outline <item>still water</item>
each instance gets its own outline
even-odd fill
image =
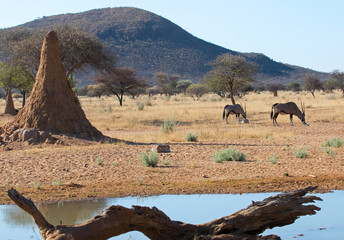
[[[172,219],[194,224],[199,224],[211,221],[233,213],[248,206],[253,201],[260,201],[277,193],[257,193],[255,194],[244,194],[240,195],[226,194],[184,195],[165,195],[146,197],[132,197],[75,202],[61,202],[53,204],[37,204],[39,209],[51,224],[56,225],[60,224],[60,220],[64,224],[71,224],[80,223],[91,218],[99,213],[110,205],[119,205],[130,208],[133,205],[138,205],[151,207],[155,206],[164,212]],[[344,191],[335,191],[331,193],[319,194],[315,194],[323,199],[323,201],[316,201],[315,205],[321,208],[316,215],[300,217],[295,223],[287,226],[270,229],[264,232],[264,235],[271,234],[279,235],[283,239],[300,239],[304,240],[329,239],[344,240],[344,220],[343,222],[344,210],[343,206],[344,200]],[[0,205],[0,240],[33,240],[42,239],[36,226],[30,216],[25,212],[15,205]],[[130,239],[134,240],[149,239],[139,232],[131,232],[123,235],[111,238],[115,240],[121,239],[126,240]]]

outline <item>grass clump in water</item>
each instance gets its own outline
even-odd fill
[[[224,161],[245,161],[247,156],[246,153],[242,152],[242,153],[238,150],[236,151],[235,149],[229,148],[225,150],[220,152],[216,152],[213,156],[212,158],[214,162],[218,163],[222,163]]]

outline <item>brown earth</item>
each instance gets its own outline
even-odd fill
[[[318,185],[320,191],[325,191],[337,189],[344,189],[344,148],[330,148],[337,153],[332,157],[325,153],[321,145],[325,143],[329,138],[342,137],[344,130],[344,123],[323,123],[317,122],[308,127],[304,127],[298,124],[293,127],[285,125],[273,128],[279,131],[291,131],[295,137],[288,139],[258,138],[243,138],[229,139],[225,142],[170,143],[171,153],[160,153],[160,160],[157,168],[143,167],[139,160],[139,156],[143,151],[150,152],[157,144],[134,143],[130,144],[120,143],[111,144],[82,140],[74,138],[58,136],[65,145],[27,145],[23,143],[14,143],[1,147],[0,154],[0,167],[1,179],[0,204],[11,203],[5,191],[13,186],[25,196],[37,201],[75,200],[79,199],[109,197],[119,197],[133,195],[224,193],[264,192],[287,191],[301,188],[311,185]],[[246,161],[215,163],[212,159],[213,152],[224,150],[231,147],[247,154]],[[308,157],[304,158],[298,158],[294,156],[293,151],[303,147],[307,148]],[[271,163],[270,159],[273,153],[278,156],[277,163]],[[109,136],[114,137],[119,132],[103,132]]]

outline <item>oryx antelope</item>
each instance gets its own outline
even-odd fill
[[[310,125],[306,123],[305,118],[305,107],[303,103],[301,101],[301,105],[302,111],[300,111],[296,104],[293,102],[288,102],[286,103],[275,103],[272,107],[271,113],[270,116],[273,121],[273,125],[275,126],[279,126],[278,125],[276,120],[279,114],[289,114],[290,116],[290,125],[293,126],[293,115],[297,116],[301,121],[302,121],[303,125],[309,126]]]
[[[248,123],[248,120],[246,118],[246,104],[245,107],[245,112],[243,109],[241,105],[240,104],[236,104],[234,105],[227,105],[224,107],[223,114],[223,119],[224,119],[226,115],[226,122],[228,125],[228,117],[230,113],[232,113],[236,115],[236,119],[239,124],[240,122],[240,114],[242,115],[245,120],[245,123]]]

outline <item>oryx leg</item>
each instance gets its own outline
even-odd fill
[[[290,125],[293,126],[293,116],[294,115],[290,114]]]
[[[230,112],[227,113],[226,111],[226,124],[228,124],[228,119]]]
[[[240,123],[240,114],[236,114],[236,117],[237,123]]]
[[[274,126],[278,126],[277,122],[277,118],[279,114],[278,112],[276,113],[274,113],[273,118],[273,124]]]

